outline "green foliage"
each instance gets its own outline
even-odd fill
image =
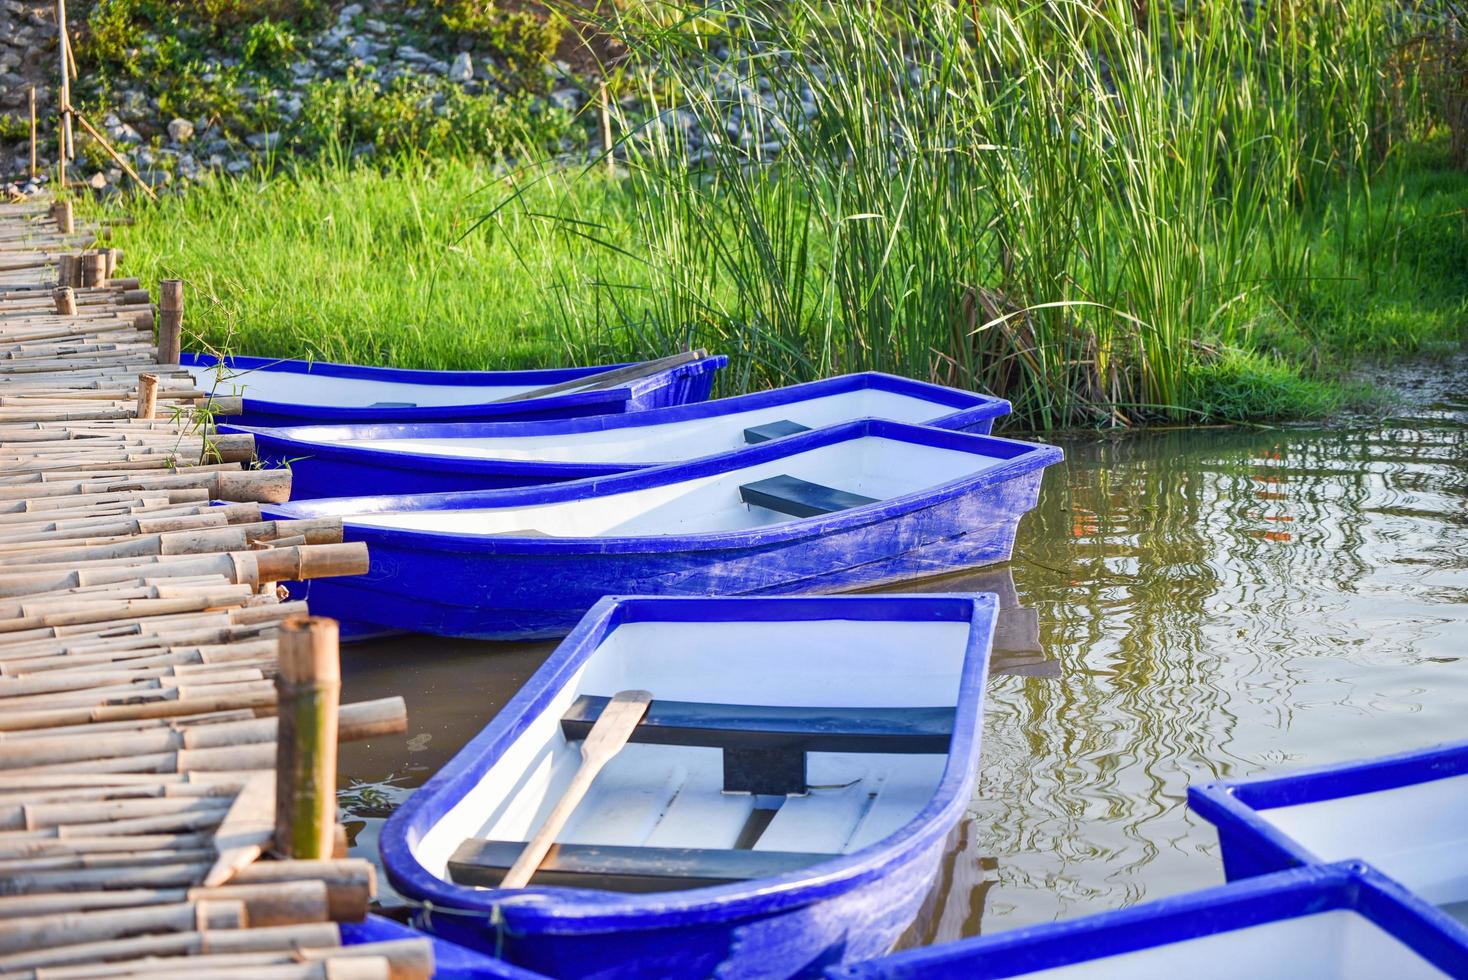
[[[308,89],[294,134],[298,147],[349,149],[358,144],[373,144],[379,157],[428,159],[443,156],[474,154],[497,158],[512,154],[543,153],[545,148],[559,146],[561,140],[584,138],[566,111],[541,107],[527,94],[508,96],[497,93],[470,96],[457,86],[432,78],[401,76],[386,87],[371,78],[352,74],[343,80],[320,82]]]
[[[472,37],[484,43],[503,59],[511,72],[527,79],[555,53],[567,29],[566,18],[554,10],[540,15],[519,9],[508,10],[494,0],[431,0],[433,8],[437,10],[441,26],[452,34]]]
[[[271,69],[283,68],[289,64],[297,52],[300,42],[298,37],[286,24],[267,18],[250,25],[245,36],[241,53],[245,63],[255,67]]]

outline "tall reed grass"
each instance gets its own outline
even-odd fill
[[[1433,125],[1399,45],[1413,31],[1410,4],[1377,0],[1194,0],[1180,4],[1061,0],[1025,5],[909,0],[747,0],[713,7],[664,4],[662,19],[606,22],[632,54],[616,77],[642,108],[616,119],[634,212],[632,237],[604,235],[592,217],[559,222],[552,233],[573,235],[646,266],[633,280],[607,280],[585,270],[562,274],[561,326],[568,343],[592,353],[650,353],[683,342],[739,353],[742,386],[795,381],[839,371],[879,369],[996,391],[1037,427],[1193,417],[1217,366],[1241,357],[1261,316],[1287,315],[1312,279],[1389,275],[1394,222],[1396,145]],[[1349,268],[1321,269],[1313,237],[1324,226],[1350,244],[1332,251],[1364,257]],[[703,134],[702,149],[690,153],[687,130]]]

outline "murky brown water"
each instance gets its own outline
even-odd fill
[[[1325,429],[1215,429],[1170,431],[1064,441],[1068,461],[1048,471],[1039,508],[1025,519],[1011,566],[920,583],[915,588],[999,591],[1006,607],[985,716],[982,770],[969,820],[956,831],[944,873],[905,946],[1092,913],[1218,883],[1223,879],[1212,829],[1185,808],[1186,787],[1192,782],[1318,765],[1468,736],[1468,361],[1392,376],[1416,401],[1398,417]],[[382,817],[483,725],[555,644],[470,643],[415,637],[346,650],[346,697],[356,699],[401,693],[409,700],[409,736],[342,747],[342,776],[360,784],[342,797],[358,828],[357,850],[370,856]]]

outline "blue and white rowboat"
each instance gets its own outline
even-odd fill
[[[1218,782],[1189,789],[1189,806],[1217,827],[1227,878],[1234,880],[1292,867],[1348,858],[1363,858],[1425,899],[1468,922],[1468,741],[1422,750],[1280,776]]]
[[[992,594],[751,599],[609,597],[599,602],[493,721],[388,820],[381,837],[382,859],[393,888],[426,906],[414,923],[454,942],[490,951],[529,969],[559,977],[788,977],[884,952],[914,917],[938,870],[948,833],[967,809],[978,765],[983,694],[996,601]],[[580,743],[607,699],[628,688],[646,689],[654,698],[628,744],[599,774],[527,889],[494,887],[544,820],[580,764]]]
[[[1009,558],[1020,517],[1036,503],[1042,470],[1062,457],[1054,447],[877,420],[863,420],[777,439],[728,453],[591,480],[484,492],[326,499],[267,508],[273,518],[342,517],[347,540],[368,542],[371,566],[366,575],[315,581],[301,591],[317,614],[335,617],[355,634],[396,630],[497,639],[563,636],[603,594],[728,595],[833,592],[999,562]]]
[[[583,479],[700,457],[789,434],[863,418],[883,418],[987,435],[995,418],[1008,413],[1010,403],[998,398],[877,373],[861,373],[708,402],[629,413],[544,421],[330,425],[259,428],[222,427],[223,431],[253,432],[258,456],[269,465],[290,464],[293,500],[365,494],[398,494],[490,489]]]
[[[243,414],[228,417],[236,425],[277,426],[331,423],[469,421],[564,418],[630,412],[700,401],[709,397],[714,374],[728,359],[697,351],[636,365],[615,365],[546,370],[480,372],[407,370],[310,361],[233,356],[222,361],[211,355],[184,353],[180,363],[193,374],[200,389],[221,396],[243,396]]]
[[[994,980],[1021,977],[1050,980],[1346,980],[1430,980],[1468,977],[1468,931],[1376,870],[1359,863],[1343,863],[1276,873],[1252,880],[1143,904],[1129,909],[895,954],[884,958],[826,971],[829,980],[946,980]]]

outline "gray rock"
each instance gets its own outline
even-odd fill
[[[233,159],[226,163],[224,169],[229,173],[233,175],[239,175],[249,170],[251,165],[247,160],[239,159]]]
[[[371,40],[365,37],[359,36],[353,38],[347,46],[347,52],[350,57],[365,60],[370,59],[372,55],[374,46]]]
[[[245,141],[248,146],[258,151],[269,151],[279,145],[281,135],[277,132],[270,132],[256,133],[246,136]]]
[[[142,142],[142,137],[135,128],[124,122],[119,122],[115,125],[108,127],[108,133],[114,143],[136,144]]]
[[[549,99],[557,107],[569,112],[576,112],[584,102],[584,94],[577,88],[561,88],[550,93]]]
[[[174,118],[167,125],[168,136],[174,143],[186,143],[193,137],[195,130],[194,123],[182,118]]]
[[[462,83],[470,80],[473,76],[473,66],[471,57],[468,52],[460,52],[453,61],[447,72],[447,77],[452,81]]]
[[[95,190],[101,190],[107,186],[109,182],[107,176],[100,171],[93,174],[87,182],[89,186]]]
[[[352,3],[343,7],[338,13],[338,22],[346,22],[363,13],[363,5],[359,3]]]

